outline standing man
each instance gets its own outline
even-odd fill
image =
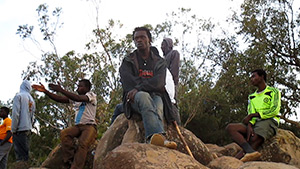
[[[26,80],[24,80],[21,85],[20,88],[20,92],[16,94],[16,95],[13,100],[12,117],[12,123],[11,130],[13,134],[13,142],[16,158],[18,164],[15,164],[18,166],[29,167],[28,161],[29,159],[29,149],[30,145],[29,144],[31,131],[33,123],[34,118],[35,106],[35,102],[30,94],[31,89],[32,90],[30,82]]]
[[[88,149],[94,142],[97,136],[96,123],[95,119],[96,113],[96,106],[97,102],[96,98],[96,94],[90,91],[91,87],[90,81],[86,79],[83,79],[79,81],[77,92],[79,94],[72,93],[63,89],[59,84],[49,84],[49,88],[54,91],[61,93],[64,96],[57,95],[46,90],[43,85],[33,85],[33,88],[38,91],[43,92],[52,99],[58,102],[63,103],[73,103],[76,110],[75,119],[75,125],[62,130],[60,136],[63,155],[63,160],[65,164],[65,167],[73,169],[82,169],[84,166],[88,150]],[[74,150],[74,137],[78,138],[78,146],[77,150]]]
[[[173,105],[173,109],[175,117],[176,120],[178,124],[181,124],[181,121],[179,111],[177,105],[177,99],[178,91],[179,75],[180,59],[180,55],[178,51],[177,50],[173,50],[173,43],[172,39],[168,38],[164,38],[161,44],[161,49],[163,52],[164,57],[167,63],[167,67],[170,71],[172,75],[174,81],[175,87],[175,99],[176,100],[172,101]]]
[[[12,139],[11,124],[11,120],[12,119],[8,118],[9,110],[9,108],[5,107],[1,107],[0,112],[0,116],[3,120],[3,122],[0,126],[0,168],[2,169],[6,169],[7,167],[7,163],[8,155],[12,145]]]
[[[167,67],[170,71],[173,77],[174,82],[177,87],[178,85],[179,79],[179,75],[180,59],[180,55],[178,51],[177,50],[173,50],[173,43],[172,39],[168,38],[164,38],[161,44],[161,48],[163,52],[163,54],[167,62]]]
[[[174,119],[171,102],[168,94],[165,89],[166,67],[166,61],[150,50],[152,39],[149,29],[142,27],[136,27],[133,32],[133,39],[137,49],[128,56],[124,58],[119,71],[120,71],[121,81],[123,89],[123,102],[125,114],[127,118],[131,117],[133,111],[141,114],[145,131],[145,141],[155,145],[163,146],[176,149],[177,143],[166,140],[164,136],[165,131],[164,131],[162,119],[164,114],[168,123],[171,123]]]
[[[253,94],[249,95],[248,108],[248,115],[244,118],[243,123],[232,123],[227,126],[226,129],[234,141],[242,147],[243,151],[237,154],[237,158],[244,162],[249,161],[257,160],[261,155],[257,150],[262,143],[266,140],[276,135],[277,131],[277,127],[279,124],[279,117],[276,116],[279,114],[281,103],[281,95],[278,89],[271,87],[266,84],[267,75],[265,71],[261,69],[257,69],[252,72],[251,79],[251,84],[258,88]]]

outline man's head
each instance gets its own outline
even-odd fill
[[[265,71],[262,69],[257,69],[251,72],[251,81],[252,85],[257,86],[262,83],[265,83],[267,79],[267,75]]]
[[[76,91],[77,91],[79,95],[83,95],[90,91],[91,87],[92,86],[90,81],[86,79],[83,79],[79,81],[78,87]]]
[[[29,92],[27,93],[31,92],[32,88],[30,82],[28,80],[24,80],[20,86],[20,92]]]
[[[148,48],[150,48],[152,40],[152,37],[149,29],[145,27],[136,27],[133,32],[133,38],[135,45],[138,49],[139,50],[144,50]]]
[[[164,38],[161,44],[161,48],[162,50],[164,55],[165,55],[170,51],[173,49],[173,43],[172,39],[168,38]]]
[[[9,108],[5,107],[1,107],[0,110],[0,117],[3,118],[9,117],[8,116],[9,112]]]

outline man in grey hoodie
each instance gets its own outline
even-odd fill
[[[13,134],[13,144],[17,162],[23,162],[27,163],[29,159],[29,140],[34,118],[35,106],[35,102],[31,95],[30,96],[30,91],[32,90],[30,82],[26,80],[24,80],[21,85],[20,88],[20,92],[16,94],[16,95],[13,100],[12,117],[12,123],[11,130]]]
[[[173,43],[172,39],[168,38],[164,38],[161,44],[161,49],[163,52],[164,57],[167,63],[167,67],[170,71],[172,75],[175,86],[175,102],[172,101],[173,110],[175,115],[176,120],[179,125],[181,124],[181,121],[178,108],[177,105],[177,97],[178,91],[179,75],[180,59],[180,55],[178,51],[177,50],[173,50]]]

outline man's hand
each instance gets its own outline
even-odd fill
[[[254,132],[252,126],[252,124],[250,123],[248,123],[247,128],[247,142],[249,142],[251,137],[253,137],[254,136]]]
[[[47,91],[42,83],[39,84],[41,85],[34,85],[36,84],[32,85],[32,88],[40,92],[46,92]]]
[[[242,122],[247,125],[248,125],[249,122],[252,118],[252,114],[247,115],[245,118],[244,118]]]
[[[126,96],[127,102],[130,102],[134,103],[134,99],[135,95],[138,91],[137,89],[133,89],[127,93],[127,98]]]
[[[242,122],[247,125],[248,125],[249,121],[254,117],[259,117],[260,119],[260,114],[258,113],[252,113],[254,114],[250,114],[245,117]]]
[[[60,83],[56,84],[50,84],[48,85],[50,89],[57,92],[61,92],[63,90],[61,86],[60,87]]]

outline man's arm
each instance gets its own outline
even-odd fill
[[[120,78],[122,85],[123,91],[126,93],[130,91],[140,84],[142,82],[142,78],[135,74],[135,67],[131,67],[134,66],[131,62],[125,60],[127,58],[123,59],[122,63],[119,69],[119,71],[121,79]]]
[[[259,117],[260,119],[260,114],[258,113],[252,113],[254,114],[250,114],[246,116],[243,120],[243,123],[247,125],[248,125],[249,121],[254,117]]]
[[[9,129],[6,133],[7,134],[5,138],[0,142],[0,146],[1,146],[5,143],[8,142],[8,141],[12,135],[12,133]]]
[[[85,95],[80,95],[73,93],[70,92],[64,89],[59,85],[61,84],[49,84],[50,89],[61,93],[67,97],[68,98],[74,101],[79,102],[89,102],[89,98]]]
[[[51,98],[51,99],[61,103],[69,103],[69,98],[65,96],[60,96],[50,92],[49,91],[45,89],[44,85],[40,83],[40,85],[32,85],[32,88],[40,92],[43,92],[44,93]]]
[[[178,84],[179,76],[180,59],[180,55],[178,51],[174,50],[173,50],[171,54],[172,54],[171,57],[171,59],[169,67],[168,67],[173,77],[173,79],[176,85]]]
[[[20,113],[21,110],[20,109],[21,106],[20,97],[19,95],[16,95],[13,100],[12,115],[12,121],[11,130],[14,134],[17,131],[19,123]]]

